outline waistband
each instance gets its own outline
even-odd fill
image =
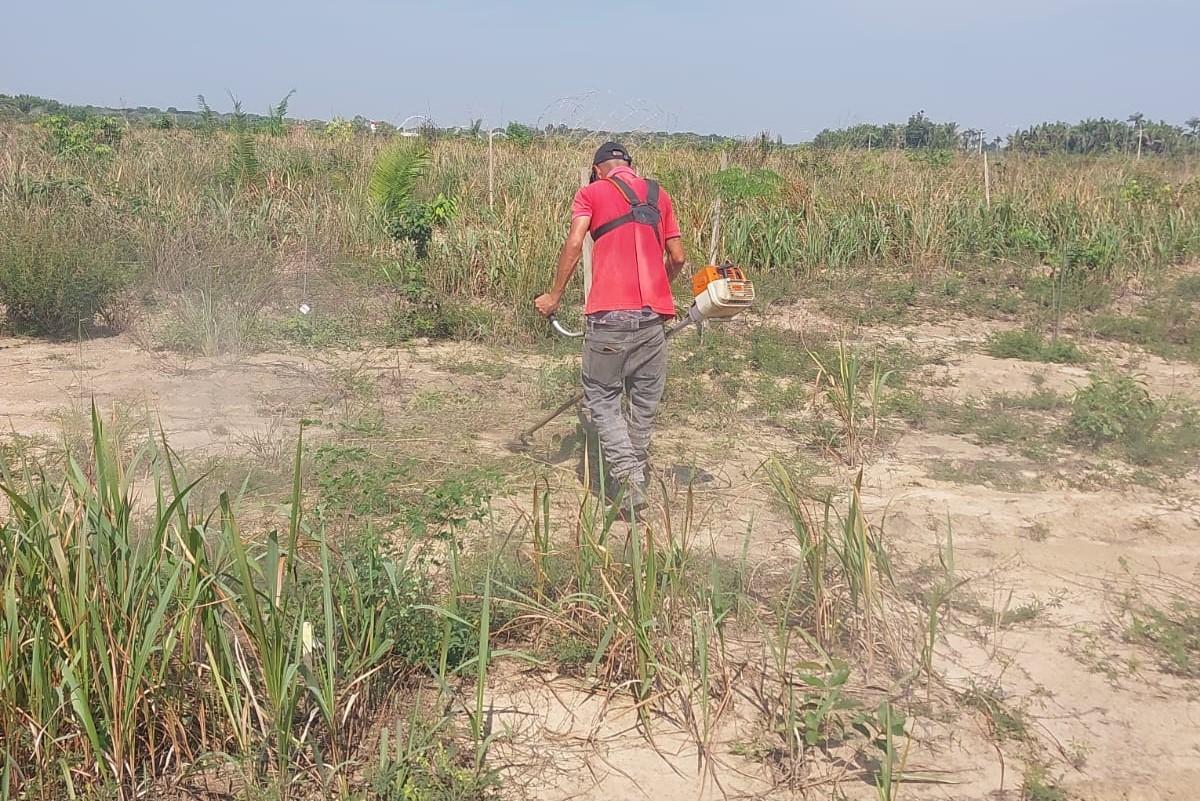
[[[656,326],[663,326],[664,318],[660,315],[654,316],[642,317],[623,320],[603,319],[597,319],[590,316],[586,318],[586,327],[588,331],[637,331]]]

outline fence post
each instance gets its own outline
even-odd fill
[[[722,206],[722,200],[718,192],[718,196],[713,206],[708,264],[713,265],[717,264],[718,250],[720,239],[720,225]],[[728,154],[723,151],[720,158],[720,170],[723,171],[728,168]]]
[[[990,175],[988,161],[988,156],[985,150],[983,154],[984,180],[985,196],[986,207],[989,213],[991,212],[990,191]]]
[[[584,290],[583,296],[585,310],[590,291],[592,279],[592,264],[594,241],[589,232],[585,237],[582,256],[582,263]],[[591,167],[581,168],[580,175],[580,186],[585,187],[590,183]]]

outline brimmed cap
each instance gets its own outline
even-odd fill
[[[609,141],[604,143],[597,151],[593,160],[593,165],[597,165],[613,159],[619,159],[631,164],[632,160],[627,151],[621,144],[613,141]]]

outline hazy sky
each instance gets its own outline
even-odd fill
[[[228,110],[230,89],[249,111],[262,112],[295,87],[289,114],[302,117],[361,116],[400,123],[411,114],[427,114],[439,125],[521,122],[574,124],[613,130],[643,129],[750,135],[766,129],[791,141],[808,140],[821,128],[904,119],[915,110],[999,135],[1038,121],[1103,116],[1123,118],[1136,111],[1177,124],[1200,113],[1200,0],[904,0],[830,0],[820,3],[755,0],[743,3],[708,0],[449,2],[330,2],[265,0],[186,2],[0,1],[0,93],[33,93],[73,103],[194,108],[199,93],[217,110]]]

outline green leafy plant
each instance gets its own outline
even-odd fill
[[[424,144],[404,144],[385,151],[376,164],[368,189],[371,198],[382,212],[385,228],[395,239],[413,241],[418,257],[424,258],[435,227],[449,223],[458,213],[458,201],[440,194],[430,203],[421,203],[415,199],[416,186],[431,164],[431,153]]]
[[[338,142],[349,142],[353,140],[354,136],[354,126],[352,122],[342,117],[336,115],[324,126],[324,134],[328,139]]]
[[[433,201],[426,203],[409,203],[399,217],[392,221],[391,232],[395,238],[413,242],[418,258],[428,257],[428,247],[433,235],[434,229],[446,225],[458,215],[458,200],[439,194]]]
[[[514,121],[509,123],[505,129],[505,137],[511,142],[522,149],[528,148],[532,143],[537,134],[536,129],[521,123]]]
[[[111,117],[86,116],[79,121],[63,115],[56,114],[45,117],[38,121],[37,126],[49,133],[48,148],[60,157],[79,156],[101,157],[111,155],[122,139],[122,128],[118,120]]]
[[[1088,386],[1077,390],[1072,401],[1072,413],[1070,424],[1072,431],[1097,444],[1122,440],[1129,441],[1149,437],[1161,421],[1162,411],[1144,386],[1129,376],[1107,377],[1093,376]]]
[[[828,666],[813,662],[797,664],[795,679],[807,687],[798,703],[798,721],[805,745],[811,747],[832,739],[845,738],[852,719],[843,714],[849,710],[858,710],[860,702],[845,695],[845,686],[851,674],[851,667],[842,660],[832,660]]]
[[[892,801],[896,796],[896,787],[902,776],[907,754],[907,747],[903,753],[897,751],[897,741],[903,738],[907,746],[908,740],[905,716],[890,703],[885,700],[879,704],[873,716],[864,714],[860,716],[855,726],[879,752],[879,767],[874,778],[878,801]]]

